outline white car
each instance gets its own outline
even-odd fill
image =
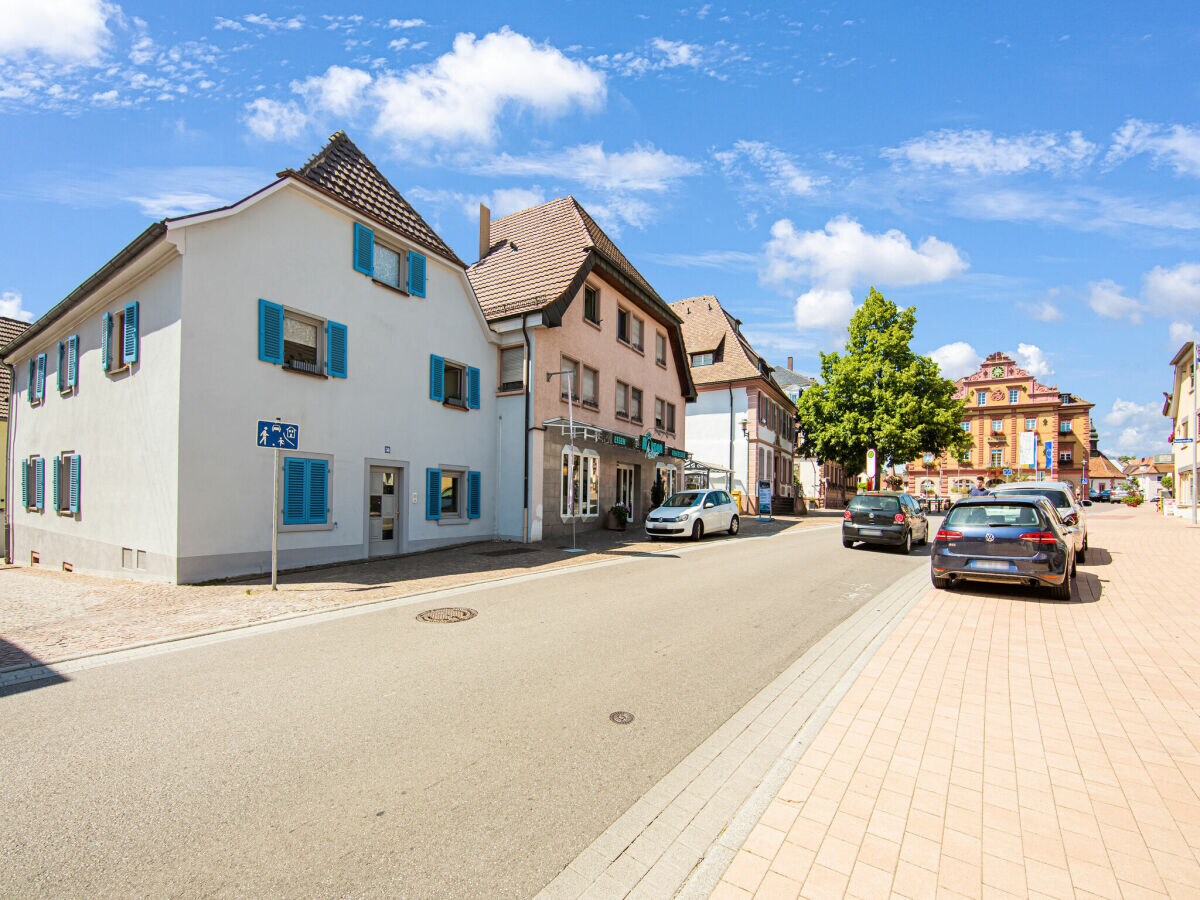
[[[1012,495],[1041,496],[1049,500],[1072,536],[1075,544],[1077,561],[1081,563],[1085,562],[1088,545],[1087,521],[1083,509],[1092,505],[1090,500],[1077,501],[1074,492],[1074,485],[1069,482],[1041,481],[1039,482],[1013,482],[994,485],[988,489],[993,495],[1006,494]]]
[[[690,490],[677,492],[665,500],[663,505],[650,512],[645,523],[645,530],[652,541],[662,537],[689,537],[694,540],[700,540],[707,532],[726,531],[731,535],[737,534],[740,524],[737,507],[732,498],[727,492],[719,490]]]

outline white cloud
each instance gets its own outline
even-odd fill
[[[19,57],[33,52],[62,62],[95,64],[99,62],[110,40],[109,20],[121,16],[120,7],[100,0],[37,0],[33,2],[13,1],[0,5],[0,58]]]
[[[1142,404],[1117,398],[1114,402],[1109,412],[1102,417],[1101,440],[1112,453],[1143,456],[1168,449],[1166,439],[1170,429],[1169,421],[1163,417],[1161,400]]]
[[[1021,303],[1022,308],[1035,320],[1048,323],[1060,321],[1064,318],[1062,311],[1052,300],[1045,299],[1027,303]]]
[[[849,289],[816,287],[802,294],[795,299],[793,312],[795,324],[799,330],[818,329],[832,330],[845,328],[853,314],[854,308],[853,298]]]
[[[1151,156],[1154,164],[1165,164],[1171,166],[1177,174],[1200,176],[1200,130],[1179,124],[1167,125],[1148,123],[1131,118],[1113,135],[1112,144],[1105,158],[1107,164],[1117,164],[1135,155],[1146,154]]]
[[[311,76],[303,81],[292,82],[291,89],[304,99],[311,108],[324,111],[339,117],[346,117],[354,114],[360,106],[365,91],[372,81],[371,75],[362,70],[333,65],[321,76]]]
[[[260,27],[270,31],[277,31],[281,30],[290,31],[299,30],[304,27],[305,18],[302,14],[290,18],[284,17],[272,18],[267,14],[249,14],[242,17],[242,21],[248,24]]]
[[[897,147],[883,150],[882,155],[893,160],[906,162],[918,168],[947,168],[957,172],[974,172],[981,175],[1010,174],[1034,170],[1056,172],[1084,167],[1094,159],[1098,148],[1076,130],[1062,135],[1044,132],[1005,137],[998,137],[986,130],[940,130],[909,141]]]
[[[238,32],[244,32],[248,30],[242,23],[225,17],[217,16],[215,19],[214,29],[219,31],[222,30],[228,30]]]
[[[670,253],[654,253],[646,254],[646,259],[659,264],[682,268],[705,268],[725,271],[754,269],[759,257],[743,251],[721,250],[705,251]]]
[[[624,191],[665,191],[674,181],[700,172],[699,165],[683,157],[672,155],[651,146],[639,146],[624,152],[606,152],[601,143],[577,146],[543,154],[515,157],[503,154],[483,166],[482,170],[490,174],[528,176],[557,176],[577,181],[594,188]]]
[[[411,200],[426,202],[438,207],[458,208],[468,221],[476,221],[481,203],[490,209],[493,220],[518,211],[546,202],[546,194],[539,186],[506,188],[497,189],[490,194],[474,194],[445,189],[429,189],[417,186],[406,191],[406,196]]]
[[[657,36],[651,41],[651,45],[662,57],[662,66],[668,68],[683,66],[698,67],[701,63],[702,49],[699,45],[676,41],[667,40]]]
[[[1117,319],[1127,319],[1134,324],[1140,323],[1143,307],[1139,301],[1125,295],[1123,287],[1108,279],[1090,283],[1089,305],[1094,312],[1103,317]]]
[[[944,378],[956,380],[977,370],[982,360],[981,354],[970,344],[963,341],[959,341],[940,346],[928,354],[933,361],[937,363]]]
[[[1156,312],[1180,312],[1192,314],[1200,314],[1200,263],[1182,263],[1171,268],[1158,266],[1144,275],[1142,297]]]
[[[1169,339],[1172,345],[1178,346],[1190,341],[1195,342],[1200,341],[1200,330],[1189,323],[1180,321],[1173,321],[1169,327]]]
[[[1054,375],[1054,369],[1042,350],[1036,345],[1020,343],[1016,351],[1012,355],[1023,369],[1036,378],[1048,378]]]
[[[6,290],[0,294],[0,316],[16,319],[27,322],[32,322],[34,318],[33,313],[23,308],[23,297],[19,292]]]
[[[649,73],[682,67],[698,69],[705,65],[707,53],[701,45],[655,37],[641,50],[591,56],[588,61],[597,67],[614,71],[617,75],[637,77]],[[707,70],[707,74],[715,74],[712,70]]]
[[[540,188],[521,188],[499,188],[492,192],[489,207],[495,217],[500,217],[539,205],[547,201],[545,194]]]
[[[605,197],[587,201],[583,204],[587,210],[612,237],[620,236],[624,225],[630,225],[641,230],[656,218],[656,208],[640,198],[613,192]]]
[[[265,140],[293,140],[303,133],[309,121],[309,117],[294,100],[290,100],[284,103],[267,98],[259,98],[246,105],[247,115],[245,119],[247,126],[254,135]]]
[[[770,194],[777,197],[809,196],[828,179],[811,175],[801,169],[789,155],[766,142],[738,140],[731,150],[714,153],[714,157],[720,164],[726,175],[740,178],[757,194]],[[765,184],[760,186],[757,178],[749,173],[743,165],[743,161],[748,162],[760,173]]]
[[[391,18],[386,26],[391,29],[410,29],[424,26],[426,23],[424,19],[416,18],[401,19]]]
[[[179,216],[219,207],[227,203],[227,198],[217,196],[209,193],[188,191],[166,192],[152,195],[129,196],[124,199],[137,205],[142,214],[155,219]]]

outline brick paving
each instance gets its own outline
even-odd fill
[[[424,592],[643,553],[671,553],[672,542],[650,543],[638,527],[623,532],[580,531],[579,544],[586,552],[568,555],[562,552],[562,539],[529,545],[492,541],[422,554],[281,574],[278,592],[269,590],[269,579],[255,577],[216,584],[193,586],[126,581],[26,567],[0,567],[0,670],[13,665],[49,664],[108,650],[263,622],[294,614],[334,609],[367,601],[403,597]],[[778,519],[764,524],[743,516],[742,533],[747,537],[834,523],[841,511]],[[707,540],[729,540],[721,535]]]
[[[1092,515],[1089,564],[1080,567],[1075,602],[1056,604],[1015,588],[982,586],[926,593],[879,648],[835,709],[727,868],[712,898],[879,897],[1200,897],[1200,573],[1200,530],[1142,509]]]

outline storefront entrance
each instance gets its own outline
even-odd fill
[[[615,502],[619,504],[625,504],[630,512],[630,519],[635,521],[638,514],[636,499],[636,470],[634,466],[622,463],[617,463],[617,476]]]

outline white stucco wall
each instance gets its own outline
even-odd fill
[[[404,467],[400,489],[401,553],[495,536],[500,483],[495,466],[502,438],[496,403],[497,353],[461,270],[423,250],[428,258],[426,298],[404,296],[353,270],[351,257],[353,216],[289,187],[229,217],[184,228],[184,328],[180,436],[180,576],[186,581],[269,568],[273,453],[254,445],[256,421],[277,418],[300,427],[300,451],[330,455],[331,529],[280,533],[280,568],[362,557],[367,554],[367,479],[370,464]],[[292,372],[258,359],[258,302],[260,298],[348,326],[348,378],[323,378]],[[425,468],[459,467],[482,472],[482,518],[439,523],[425,520]],[[430,353],[481,369],[480,410],[449,409],[429,398]],[[393,235],[392,246],[411,246]]]
[[[728,389],[699,392],[696,402],[686,405],[686,447],[696,461],[729,467],[730,405],[730,393]],[[747,440],[740,423],[749,416],[747,391],[745,387],[734,387],[732,393],[733,402],[734,436],[733,460],[734,480],[733,489],[745,492],[747,472]]]
[[[181,261],[169,246],[159,245],[130,269],[57,322],[13,358],[15,375],[10,422],[14,443],[10,461],[13,562],[29,565],[32,551],[38,553],[41,566],[58,569],[69,562],[76,571],[165,580],[175,578],[178,467]],[[101,369],[100,346],[103,312],[116,312],[135,299],[139,304],[140,332],[139,361],[128,371],[109,375]],[[80,512],[75,517],[53,511],[51,460],[66,450],[80,454]],[[45,510],[28,512],[22,505],[19,461],[35,453],[46,457]],[[61,395],[57,389],[57,342],[79,334],[78,386],[71,395]],[[28,358],[42,352],[47,354],[45,401],[35,408],[28,403]],[[113,359],[119,360],[119,336],[114,334]],[[123,547],[128,549],[132,567],[124,568]]]

